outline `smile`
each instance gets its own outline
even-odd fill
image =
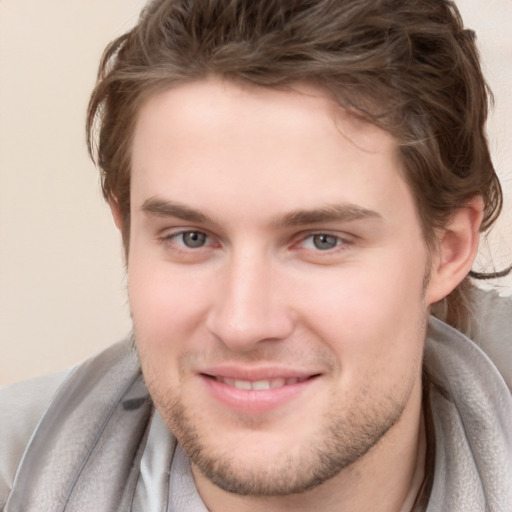
[[[310,377],[305,377],[279,378],[275,378],[268,380],[248,381],[250,380],[238,380],[229,378],[215,377],[215,380],[231,387],[242,390],[262,390],[275,389],[295,384],[306,380]]]
[[[277,377],[276,372],[255,372],[259,373],[271,373],[275,375],[232,375],[243,372],[227,371],[218,373],[226,373],[231,375],[220,375],[216,372],[200,373],[201,380],[206,386],[209,395],[220,405],[238,413],[249,414],[263,414],[284,406],[291,401],[311,389],[321,376],[319,373]]]

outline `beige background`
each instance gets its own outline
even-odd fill
[[[134,22],[144,0],[0,0],[0,384],[67,367],[126,335],[130,328],[119,239],[99,193],[97,173],[87,157],[83,129],[86,106],[102,50],[109,40],[125,31]],[[506,192],[506,216],[490,241],[497,267],[512,260],[512,66],[512,0],[459,0],[468,27],[476,29],[488,77],[496,95],[496,108],[489,127],[492,146]],[[501,293],[512,294],[512,277],[501,282]]]

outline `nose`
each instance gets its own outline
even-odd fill
[[[287,303],[285,285],[278,277],[278,272],[265,258],[254,255],[242,255],[239,257],[233,256],[225,267],[216,277],[218,285],[216,289],[217,294],[207,317],[207,329],[232,350],[241,351],[252,351],[259,343],[283,340],[293,332],[294,324],[292,311]]]

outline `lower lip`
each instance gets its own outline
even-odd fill
[[[215,399],[225,406],[237,412],[249,414],[262,414],[273,410],[283,406],[300,394],[305,392],[311,387],[318,377],[313,377],[301,382],[283,386],[278,388],[262,390],[247,390],[239,389],[218,381],[213,378],[201,375],[202,379]]]

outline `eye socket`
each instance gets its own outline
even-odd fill
[[[189,248],[198,248],[203,246],[206,244],[207,236],[206,234],[201,232],[195,231],[187,231],[181,233],[178,235],[181,239],[183,244],[184,245]]]

